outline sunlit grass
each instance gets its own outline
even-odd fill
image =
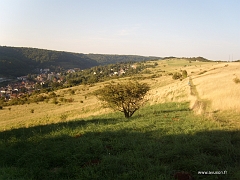
[[[203,99],[207,99],[211,101],[211,110],[215,111],[218,110],[232,110],[239,111],[240,109],[240,101],[239,103],[240,96],[239,85],[235,83],[232,79],[236,76],[240,75],[239,73],[240,63],[235,62],[237,63],[232,63],[227,66],[222,65],[217,68],[199,76],[193,77],[193,83],[195,84],[200,97]]]

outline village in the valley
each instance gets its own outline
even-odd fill
[[[4,87],[0,87],[0,98],[5,98],[5,100],[9,100],[10,99],[19,97],[26,93],[30,94],[35,90],[39,89],[40,86],[44,85],[45,82],[59,82],[59,83],[63,82],[63,78],[60,73],[50,72],[50,69],[40,69],[39,72],[39,74],[33,75],[32,76],[30,75],[17,77],[16,79],[10,79],[2,78],[1,77],[0,82],[9,81],[9,83],[8,85]],[[70,70],[69,72],[75,72],[74,70]]]
[[[48,88],[52,86],[50,85],[57,84],[67,84],[68,82],[66,78],[67,75],[70,74],[81,71],[85,71],[78,68],[69,69],[61,73],[57,72],[49,71],[51,70],[47,68],[45,69],[38,69],[39,73],[35,74],[29,74],[25,76],[21,76],[14,79],[0,78],[0,83],[5,81],[9,82],[7,86],[0,86],[0,98],[2,98],[5,100],[10,100],[16,98],[18,98],[25,94],[30,94],[35,91],[44,88]],[[127,68],[121,68],[117,67],[118,70],[114,69],[108,69],[110,70],[108,76],[120,76],[126,73],[129,69]],[[95,76],[95,75],[103,73],[102,69],[101,71],[91,71],[91,74]],[[130,68],[132,69],[136,69],[137,65],[131,65]]]

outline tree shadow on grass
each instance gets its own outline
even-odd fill
[[[95,125],[100,125],[98,124],[104,125],[111,124],[115,124],[119,122],[122,122],[122,119],[108,118],[101,118],[95,119],[97,118],[93,119],[89,119],[83,120],[85,119],[78,120],[74,120],[65,122],[46,124],[48,125],[42,125],[34,126],[26,128],[25,127],[21,128],[19,128],[3,131],[5,132],[0,132],[0,136],[1,134],[5,134],[5,136],[9,136],[13,135],[18,137],[23,135],[24,136],[30,136],[35,135],[38,133],[42,135],[47,134],[53,131],[59,130],[60,131],[61,129],[68,128],[73,130],[80,127],[84,128],[90,124]]]
[[[170,103],[165,103],[157,105],[160,107],[157,108],[154,106],[151,107],[154,108],[153,113],[154,114],[171,113],[184,112],[188,112],[192,110],[189,107],[189,103],[187,102],[178,103],[177,106],[175,102],[168,102]]]
[[[190,111],[190,109],[188,108],[181,108],[183,109],[179,109],[175,110],[176,109],[170,110],[161,110],[158,112],[162,113],[166,113],[177,112],[187,111]]]
[[[4,132],[0,132],[0,179],[167,179],[173,179],[174,172],[181,171],[190,172],[195,179],[237,179],[240,175],[240,131],[204,131],[193,134],[163,135],[160,131],[153,130],[143,134],[140,130],[130,129],[96,131],[93,129],[82,134],[78,134],[76,130],[80,127],[86,127],[91,123],[96,126],[99,122],[99,118],[87,121],[77,121],[65,123],[61,123],[35,127],[17,129]],[[213,171],[227,171],[227,174],[204,175],[198,173],[198,171],[204,172]],[[107,119],[105,123],[114,123],[115,119]]]

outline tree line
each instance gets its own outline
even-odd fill
[[[155,59],[161,59],[157,57],[150,57],[131,55],[116,55],[94,54],[88,54],[76,53],[60,51],[56,51],[41,49],[34,48],[16,47],[12,47],[0,46],[0,75],[5,76],[22,76],[27,74],[32,73],[38,68],[50,68],[52,71],[58,67],[65,69],[78,68],[85,69],[100,65],[112,64],[120,62],[138,62],[150,60]]]

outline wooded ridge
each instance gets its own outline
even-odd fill
[[[14,47],[0,46],[0,76],[20,76],[25,75],[30,73],[34,73],[34,70],[41,68],[48,68],[54,70],[57,68],[61,68],[67,70],[67,69],[76,68],[84,69],[100,65],[111,64],[122,62],[135,62],[151,60],[158,59],[162,59],[159,57],[151,57],[132,55],[117,55],[95,54],[88,54],[58,51],[49,50],[34,48],[18,47]]]

